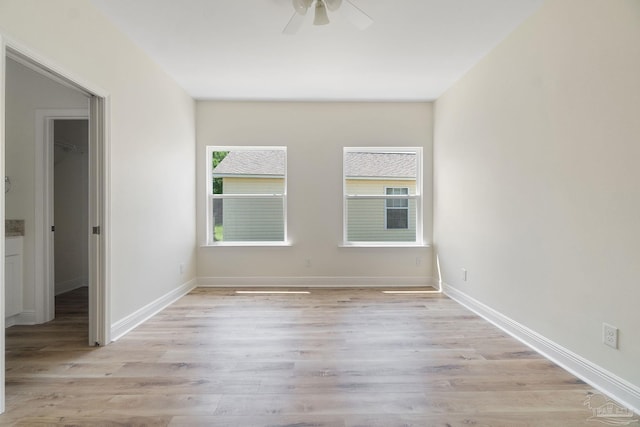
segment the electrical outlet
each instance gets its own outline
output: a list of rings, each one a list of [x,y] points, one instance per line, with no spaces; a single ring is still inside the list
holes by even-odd
[[[182,262],[179,266],[180,275],[181,274],[185,273],[184,272],[184,265]]]
[[[466,282],[468,277],[467,270],[464,268],[462,268],[461,271],[461,276],[462,280]]]
[[[416,257],[416,261],[415,259],[416,266],[420,266],[422,263],[422,258],[420,257]]]
[[[618,349],[618,328],[615,327],[606,323],[603,323],[603,343],[606,345],[615,349]]]
[[[305,265],[308,269],[309,268],[312,266],[312,262],[311,259],[306,259],[305,261]]]

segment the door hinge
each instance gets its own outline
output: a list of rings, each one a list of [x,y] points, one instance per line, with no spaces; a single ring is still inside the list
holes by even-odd
[[[100,231],[100,227],[98,226],[94,226],[93,229],[93,234],[96,235],[100,235],[101,233]]]

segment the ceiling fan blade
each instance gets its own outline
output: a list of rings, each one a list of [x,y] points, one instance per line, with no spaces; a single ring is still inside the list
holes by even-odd
[[[297,13],[304,15],[306,14],[313,0],[292,0],[293,6]]]
[[[315,10],[315,14],[313,24],[316,25],[326,25],[330,23],[327,13],[327,9],[323,0],[317,0]]]
[[[338,9],[341,5],[342,4],[342,0],[324,0],[324,2],[326,6],[329,11],[334,11]]]
[[[283,34],[292,35],[297,33],[301,27],[304,21],[305,16],[298,13],[299,12],[294,12],[291,18],[283,30]]]
[[[347,17],[358,29],[363,30],[373,24],[373,19],[368,15],[349,0],[344,0],[341,10]]]

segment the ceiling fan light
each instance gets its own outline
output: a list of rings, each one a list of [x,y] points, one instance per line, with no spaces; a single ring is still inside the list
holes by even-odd
[[[323,1],[324,0],[317,0],[315,11],[315,15],[313,25],[325,25],[330,23],[327,13],[327,10]]]
[[[300,14],[301,15],[305,15],[313,0],[292,0],[293,6],[296,12]]]

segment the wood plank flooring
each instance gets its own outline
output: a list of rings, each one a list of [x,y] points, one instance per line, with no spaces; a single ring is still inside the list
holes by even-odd
[[[68,293],[57,302],[57,319],[45,325],[7,328],[6,376],[7,410],[0,418],[0,425],[41,426],[226,426],[241,427],[286,426],[308,427],[481,426],[562,426],[595,425],[587,420],[594,414],[582,402],[596,391],[443,295],[435,294],[387,295],[376,289],[310,289],[311,294],[239,295],[232,290],[198,288],[115,343],[101,348],[87,347],[87,315],[83,290]]]

